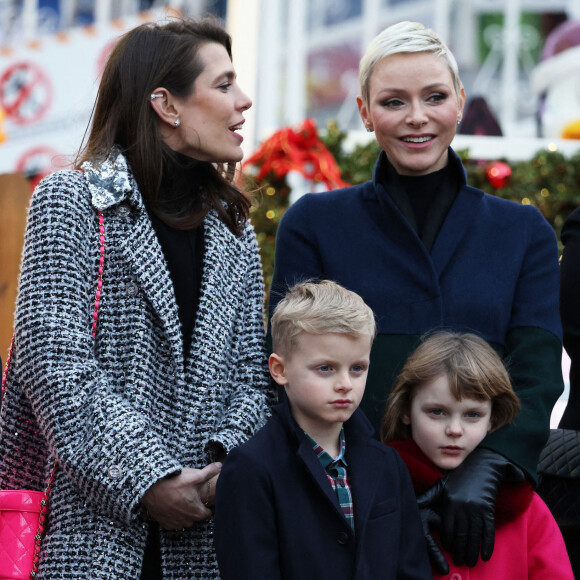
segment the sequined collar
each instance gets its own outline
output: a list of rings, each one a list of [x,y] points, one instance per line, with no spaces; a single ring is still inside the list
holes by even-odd
[[[107,159],[103,162],[97,162],[87,161],[83,163],[81,167],[84,173],[89,189],[93,206],[99,210],[104,210],[119,203],[127,198],[132,189],[131,176],[127,161],[123,154],[117,150],[113,150]]]

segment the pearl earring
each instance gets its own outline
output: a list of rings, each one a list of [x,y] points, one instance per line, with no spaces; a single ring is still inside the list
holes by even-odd
[[[173,122],[174,128],[176,128],[180,126],[180,121],[179,119],[175,119],[174,124]]]

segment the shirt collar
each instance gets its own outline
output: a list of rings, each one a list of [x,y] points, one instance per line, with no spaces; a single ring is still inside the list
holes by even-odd
[[[344,428],[342,426],[339,437],[339,453],[334,459],[315,441],[306,433],[305,434],[312,446],[312,447],[324,469],[327,469],[330,465],[342,462],[342,464],[347,465],[345,453],[346,449],[346,444],[344,432]]]

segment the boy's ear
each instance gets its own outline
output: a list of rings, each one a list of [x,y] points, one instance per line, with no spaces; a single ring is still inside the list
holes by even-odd
[[[270,373],[273,379],[280,385],[286,385],[288,382],[286,376],[286,372],[285,365],[283,357],[275,353],[272,353],[269,358],[269,367]]]

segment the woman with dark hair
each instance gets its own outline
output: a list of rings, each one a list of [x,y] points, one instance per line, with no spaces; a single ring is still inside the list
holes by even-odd
[[[102,78],[87,140],[78,157],[75,170],[56,172],[42,181],[33,195],[27,227],[15,321],[15,337],[8,368],[0,427],[0,488],[44,490],[53,475],[49,498],[50,512],[41,546],[37,578],[219,578],[212,539],[212,510],[216,480],[227,451],[250,437],[265,422],[270,402],[263,316],[263,283],[255,236],[247,220],[250,200],[231,183],[235,166],[242,158],[240,130],[251,101],[239,88],[231,59],[231,40],[222,27],[211,21],[174,20],[163,25],[144,24],[123,35],[110,56]]]

